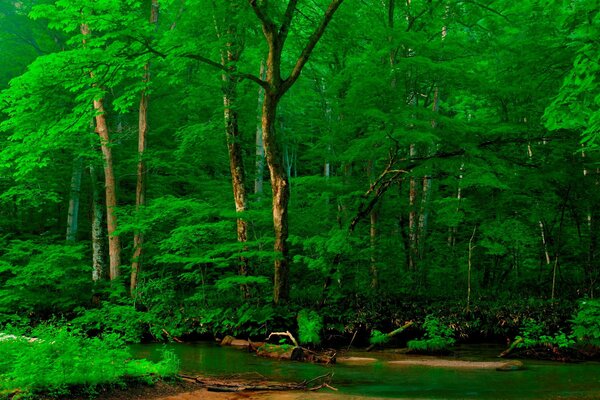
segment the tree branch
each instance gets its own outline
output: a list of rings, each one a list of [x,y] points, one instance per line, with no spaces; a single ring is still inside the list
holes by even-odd
[[[507,16],[496,10],[484,4],[482,4],[476,1],[470,0],[463,0],[462,3],[465,3],[474,5],[484,9],[493,13],[505,19],[506,21],[511,22],[511,21]]]
[[[262,87],[268,90],[269,86],[265,81],[254,75],[233,70],[227,66],[209,59],[203,56],[191,53],[184,53],[182,54],[178,54],[177,56],[196,60],[225,72],[240,79],[246,79],[254,82],[258,84]],[[130,38],[144,45],[148,52],[149,52],[164,59],[168,57],[169,53],[162,52],[156,49],[146,40],[143,41],[137,38],[131,37]],[[174,50],[182,46],[179,46],[169,49]]]
[[[287,37],[291,23],[298,0],[289,0],[284,16],[278,35],[282,45],[284,43]]]
[[[226,66],[202,56],[195,54],[187,53],[180,56],[196,60],[225,72],[241,79],[246,79],[254,82],[258,84],[266,90],[270,89],[269,88],[268,83],[253,74],[240,72],[236,70],[232,70]]]
[[[255,14],[260,21],[265,35],[271,34],[275,33],[276,29],[274,24],[267,16],[264,12],[262,8],[257,4],[257,0],[248,0],[249,5],[251,6]]]
[[[321,23],[310,37],[307,43],[297,61],[289,77],[282,82],[282,94],[286,92],[295,82],[298,78],[316,45],[324,33],[333,16],[344,0],[332,0],[326,11]],[[255,0],[248,0],[251,2]]]

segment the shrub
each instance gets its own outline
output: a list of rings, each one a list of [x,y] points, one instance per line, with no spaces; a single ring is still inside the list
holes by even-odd
[[[412,340],[407,343],[408,348],[412,351],[417,352],[443,352],[448,350],[455,343],[455,339],[453,337],[453,331],[448,326],[444,325],[440,319],[431,315],[428,315],[423,323],[423,327],[426,331],[423,339]]]
[[[525,320],[521,329],[521,335],[515,338],[523,340],[517,345],[517,348],[530,348],[543,346],[548,347],[553,347],[566,348],[571,347],[575,342],[567,335],[561,331],[553,335],[547,335],[543,333],[547,329],[542,322],[538,322],[532,319]]]
[[[587,299],[580,302],[578,311],[573,320],[573,335],[579,342],[592,344],[592,345],[600,347],[600,300],[591,300]]]

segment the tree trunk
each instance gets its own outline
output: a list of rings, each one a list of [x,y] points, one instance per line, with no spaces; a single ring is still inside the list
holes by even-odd
[[[91,179],[92,191],[92,222],[91,226],[92,242],[92,260],[93,264],[92,277],[93,281],[103,280],[104,274],[105,259],[102,230],[102,221],[103,217],[102,212],[101,198],[95,167],[90,164],[89,169]]]
[[[78,226],[80,198],[81,183],[83,168],[83,161],[81,157],[78,157],[74,162],[71,182],[69,206],[68,210],[67,225],[66,240],[74,242],[77,238]]]
[[[378,288],[378,273],[376,252],[377,232],[378,210],[379,209],[375,208],[371,211],[370,218],[370,242],[371,260],[370,258],[371,266],[371,288]]]
[[[144,157],[147,145],[148,119],[148,95],[145,89],[141,93],[138,115],[138,159],[137,172],[136,195],[136,213],[139,213],[146,203],[147,170]],[[130,280],[130,293],[134,297],[137,288],[142,259],[144,237],[142,231],[136,230],[134,233],[134,240],[133,245],[134,251],[132,259],[132,268]],[[151,5],[150,24],[156,25],[158,18],[158,0],[152,0]],[[148,62],[144,67],[144,81],[147,85],[150,81],[150,63]]]
[[[254,194],[263,194],[263,180],[264,170],[265,154],[262,137],[262,131],[261,116],[259,112],[256,134],[256,158],[255,163],[256,173],[254,187]],[[259,110],[261,109],[264,96],[264,89],[259,86],[258,93],[258,102]],[[265,68],[264,61],[261,60],[259,79],[264,79],[265,75]]]
[[[230,168],[235,208],[239,218],[236,219],[237,233],[237,239],[239,243],[247,243],[247,221],[242,218],[243,213],[247,210],[247,200],[245,182],[245,170],[243,164],[243,152],[241,144],[241,134],[239,130],[237,110],[235,111],[236,94],[237,90],[235,80],[229,75],[223,73],[224,91],[223,99],[224,105],[224,117]],[[239,270],[239,275],[246,276],[248,271],[248,260],[244,257],[240,257]],[[227,61],[223,58],[223,62],[230,62],[235,60],[231,51],[227,51]],[[245,298],[249,295],[247,286],[243,286],[242,288]]]
[[[418,237],[417,224],[417,186],[415,177],[411,176],[409,180],[409,207],[408,230],[409,246],[408,251],[409,255],[408,262],[409,262],[408,269],[411,271],[416,271],[416,264],[418,253],[418,246],[417,241]],[[411,144],[411,156],[413,156],[413,150],[414,146]]]
[[[272,206],[275,241],[274,249],[275,253],[273,302],[277,303],[287,301],[289,294],[288,267],[288,249],[287,245],[288,231],[288,218],[289,184],[288,177],[283,162],[282,151],[276,137],[275,126],[277,106],[280,99],[275,95],[265,92],[262,114],[262,120],[263,140],[267,162],[269,168],[272,191]]]
[[[146,147],[146,140],[148,127],[147,120],[148,96],[144,90],[141,95],[139,109],[138,153],[137,175],[136,194],[136,213],[140,212],[141,208],[145,206],[146,182],[146,168],[144,159]],[[135,292],[137,288],[139,273],[141,269],[141,259],[143,251],[143,241],[144,239],[142,231],[136,230],[134,233],[133,247],[134,251],[132,259],[132,268],[130,280],[130,294],[135,297]],[[146,75],[145,79],[147,83],[149,78],[148,73],[149,64],[146,65]]]
[[[117,204],[116,193],[116,184],[113,167],[112,152],[110,137],[106,121],[102,98],[93,100],[93,106],[95,113],[95,122],[96,126],[95,130],[100,139],[102,154],[103,153],[105,185],[105,197],[107,212],[107,229],[109,244],[109,277],[112,281],[120,275],[119,267],[121,263],[120,256],[120,243],[119,238],[115,233],[117,229],[117,223],[116,208]],[[86,43],[85,37],[91,33],[86,23],[83,23],[80,28],[84,36],[83,43],[84,47]],[[93,70],[89,75],[94,78]]]

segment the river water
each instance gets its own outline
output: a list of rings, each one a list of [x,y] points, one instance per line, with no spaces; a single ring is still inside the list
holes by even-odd
[[[302,381],[333,372],[331,385],[339,389],[338,395],[352,395],[364,397],[382,397],[402,399],[600,399],[600,363],[593,362],[570,364],[524,360],[526,371],[498,372],[494,370],[461,369],[392,365],[388,361],[407,359],[411,356],[389,352],[350,352],[343,356],[376,357],[377,361],[367,365],[342,365],[326,366],[305,363],[264,359],[240,349],[219,346],[212,343],[191,344],[156,344],[136,345],[131,348],[135,357],[146,358],[156,361],[160,359],[162,349],[173,351],[181,361],[181,372],[185,374],[224,377],[238,374],[251,376],[259,374],[271,380],[284,381]],[[495,356],[502,350],[496,346],[467,346],[458,348],[453,359],[480,361],[499,361]]]

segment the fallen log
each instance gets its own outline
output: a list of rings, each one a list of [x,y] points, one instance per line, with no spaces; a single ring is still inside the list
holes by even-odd
[[[400,333],[409,327],[413,325],[414,321],[409,321],[402,326],[389,333],[385,335],[384,336],[384,340],[381,342],[371,344],[366,350],[368,352],[370,351],[377,346],[386,342],[391,338],[396,335]]]
[[[523,342],[523,338],[519,337],[517,339],[512,342],[510,346],[499,355],[499,357],[505,357],[511,353],[517,346]]]

